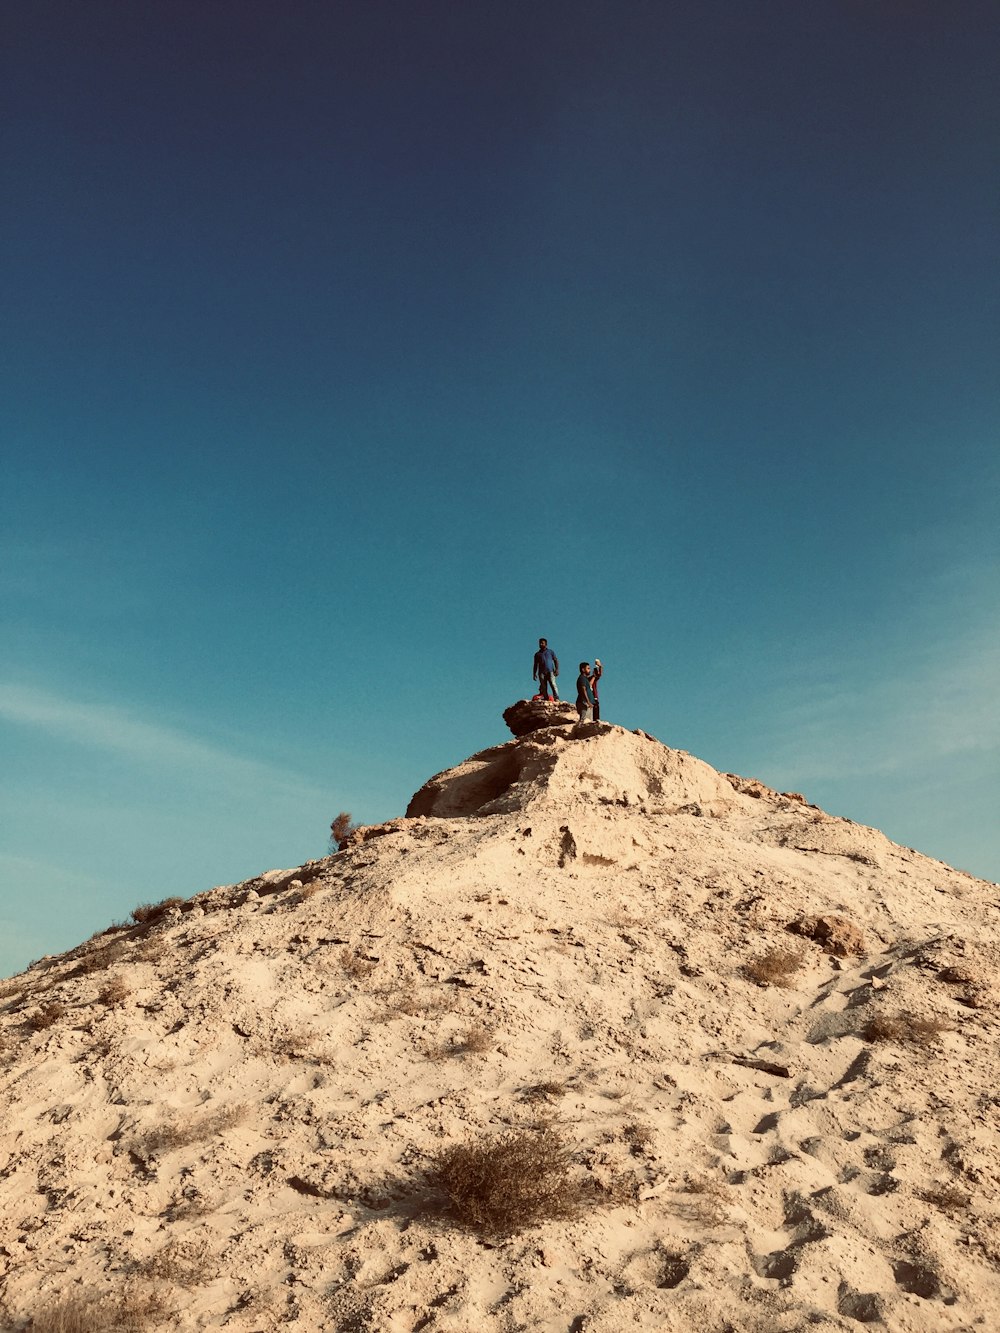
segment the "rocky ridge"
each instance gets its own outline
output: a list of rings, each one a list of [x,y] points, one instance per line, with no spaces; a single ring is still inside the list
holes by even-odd
[[[88,1327],[260,1330],[284,1324],[349,1333],[665,1329],[683,1333],[776,1333],[873,1327],[967,1333],[1000,1325],[1000,1168],[995,1081],[998,889],[859,826],[620,727],[594,723],[538,729],[438,774],[415,794],[404,818],[360,830],[340,854],[163,905],[3,984],[0,1001],[0,1267],[5,1329],[56,1328],[59,1309],[90,1309]],[[440,1146],[542,1123],[557,1127],[591,1202],[581,1214],[496,1238],[456,1224],[426,1172]]]

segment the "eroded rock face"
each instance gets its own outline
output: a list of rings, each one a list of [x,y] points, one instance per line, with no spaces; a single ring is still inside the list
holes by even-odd
[[[428,816],[446,818],[503,813],[544,804],[566,811],[581,807],[596,809],[615,807],[640,809],[652,806],[702,813],[729,808],[740,801],[727,780],[709,766],[683,751],[672,750],[650,736],[603,722],[576,723],[572,728],[552,726],[476,754],[455,767],[433,776],[410,800],[406,817]]]
[[[864,955],[868,949],[862,930],[845,918],[833,914],[802,917],[788,927],[792,932],[812,939],[821,945],[824,952],[845,959],[851,955]]]
[[[520,700],[505,710],[503,714],[503,720],[515,737],[520,737],[537,730],[554,726],[575,725],[579,720],[576,708],[566,701],[548,702],[537,700]]]

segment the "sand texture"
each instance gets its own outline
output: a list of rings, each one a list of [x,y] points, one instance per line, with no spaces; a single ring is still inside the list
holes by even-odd
[[[346,1333],[622,1333],[785,1333],[872,1328],[994,1333],[1000,1326],[1000,1156],[997,1067],[1000,890],[789,795],[718,771],[643,734],[600,723],[544,729],[476,755],[422,787],[403,818],[359,831],[338,855],[175,902],[136,926],[109,931],[0,985],[0,1265],[4,1330],[336,1330]],[[462,1221],[440,1173],[441,1150],[520,1131],[528,1142],[566,1145],[552,1218],[511,1230]]]

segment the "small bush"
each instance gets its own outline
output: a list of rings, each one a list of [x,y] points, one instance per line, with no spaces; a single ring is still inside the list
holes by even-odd
[[[100,991],[97,997],[98,1002],[110,1008],[119,1007],[124,1004],[131,994],[131,990],[121,977],[115,977]]]
[[[795,976],[804,964],[804,952],[801,950],[772,947],[763,954],[752,960],[744,966],[744,974],[761,987],[774,986],[784,988],[791,986]]]
[[[933,1205],[949,1216],[966,1210],[971,1202],[971,1195],[953,1184],[934,1185],[926,1190],[918,1191],[919,1198]]]
[[[339,960],[342,968],[349,977],[355,980],[360,980],[370,975],[377,966],[376,962],[359,955],[348,948],[343,948]]]
[[[224,1108],[182,1124],[171,1122],[152,1127],[136,1138],[131,1145],[137,1156],[144,1159],[212,1138],[245,1119],[246,1108],[242,1106]]]
[[[139,925],[151,925],[165,917],[170,911],[181,906],[186,900],[181,897],[169,897],[155,904],[141,904],[132,910],[131,915],[132,921]]]
[[[31,1333],[143,1333],[172,1319],[176,1312],[161,1292],[131,1285],[121,1292],[102,1297],[91,1294],[69,1295],[32,1316],[26,1326]]]
[[[27,1027],[32,1031],[36,1032],[46,1030],[61,1020],[67,1013],[66,1007],[62,1004],[57,1002],[50,1002],[27,1015],[25,1021]]]
[[[475,1023],[450,1042],[440,1046],[434,1047],[427,1051],[428,1058],[437,1061],[453,1056],[483,1054],[492,1047],[494,1039],[492,1030],[482,1023]]]
[[[429,988],[420,991],[414,986],[408,986],[395,993],[384,992],[387,1006],[385,1015],[389,1019],[402,1016],[414,1017],[435,1015],[453,1011],[457,1005],[457,998],[453,993],[433,991]]]
[[[866,1024],[862,1031],[863,1038],[872,1043],[881,1041],[908,1042],[922,1046],[929,1046],[945,1032],[952,1030],[950,1024],[940,1018],[921,1018],[902,1012],[894,1014],[875,1015]]]
[[[580,1213],[586,1194],[570,1175],[571,1151],[554,1128],[548,1125],[536,1130],[525,1129],[446,1148],[432,1159],[430,1178],[447,1196],[452,1213],[460,1222],[487,1236],[508,1235],[548,1220],[572,1218]]]
[[[354,832],[357,826],[352,822],[352,816],[350,812],[342,811],[335,817],[330,826],[330,848],[335,851],[343,849],[347,842],[349,835]]]
[[[218,1275],[218,1269],[209,1253],[207,1239],[183,1239],[173,1238],[163,1248],[140,1263],[137,1270],[142,1276],[169,1281],[176,1286],[188,1287],[205,1283]]]
[[[565,1095],[568,1089],[565,1083],[554,1081],[544,1081],[524,1088],[520,1099],[530,1104],[541,1102],[550,1102]]]

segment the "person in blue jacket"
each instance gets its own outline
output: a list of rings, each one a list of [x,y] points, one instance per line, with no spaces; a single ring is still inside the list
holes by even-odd
[[[559,673],[559,665],[557,656],[548,646],[547,639],[539,638],[539,650],[534,654],[533,671],[533,679],[537,680],[539,685],[539,692],[543,698],[548,699],[548,691],[551,689],[553,699],[558,701],[559,697],[555,683],[555,679]]]

